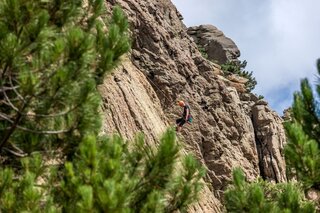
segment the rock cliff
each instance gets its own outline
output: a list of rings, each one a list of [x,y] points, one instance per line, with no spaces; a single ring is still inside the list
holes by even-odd
[[[240,81],[225,78],[221,74],[220,66],[202,57],[195,42],[187,33],[188,29],[183,25],[181,15],[169,0],[109,0],[105,3],[110,10],[116,4],[121,6],[127,15],[131,25],[132,39],[132,51],[112,75],[106,78],[103,85],[99,88],[103,97],[104,132],[108,133],[117,132],[126,138],[131,139],[138,130],[145,133],[148,144],[154,145],[156,140],[167,127],[174,124],[176,118],[180,117],[181,109],[175,104],[179,100],[185,100],[190,104],[194,120],[192,125],[186,124],[182,132],[177,134],[182,142],[186,144],[187,150],[193,152],[208,170],[208,174],[205,181],[209,183],[202,192],[200,201],[190,208],[190,212],[221,212],[223,207],[220,202],[223,193],[231,179],[232,168],[239,166],[243,168],[248,178],[252,180],[259,176],[278,182],[285,181],[285,166],[282,153],[285,137],[281,118],[269,108],[268,104],[263,100],[259,100],[256,96],[238,88]]]
[[[226,63],[228,61],[232,61],[236,60],[240,56],[240,52],[238,48],[234,42],[229,38],[224,35],[223,32],[218,29],[214,26],[210,25],[201,25],[197,26],[188,28],[188,33],[194,40],[197,45],[205,50],[207,54],[209,60],[215,60],[217,63],[222,64]]]

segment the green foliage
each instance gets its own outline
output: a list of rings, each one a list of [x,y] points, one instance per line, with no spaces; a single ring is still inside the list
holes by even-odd
[[[317,90],[317,97],[315,98],[311,87],[307,79],[303,79],[301,82],[301,91],[294,94],[294,102],[292,108],[292,121],[286,123],[285,127],[288,138],[288,142],[285,148],[285,154],[287,166],[289,172],[288,176],[296,178],[303,183],[306,188],[314,187],[312,188],[320,189],[320,133],[319,106],[317,100],[320,96],[320,84],[316,84]],[[317,65],[319,74],[320,72],[320,61],[319,59]]]
[[[245,181],[245,177],[241,169],[238,168],[233,171],[233,185],[231,185],[225,193],[225,201],[226,207],[228,212],[263,212],[267,213],[272,212],[281,212],[310,213],[315,212],[315,208],[313,204],[309,201],[305,201],[303,197],[303,193],[297,185],[290,183],[274,184],[259,180],[257,182],[249,183]]]
[[[26,211],[31,212],[165,212],[171,212],[178,210],[185,212],[187,206],[197,200],[197,196],[202,186],[200,180],[204,175],[204,170],[190,154],[184,157],[179,157],[180,148],[176,142],[175,131],[170,128],[163,136],[157,149],[150,148],[146,143],[142,135],[137,136],[131,148],[118,136],[97,138],[93,135],[88,135],[83,138],[76,155],[72,162],[66,162],[63,173],[53,170],[44,169],[42,160],[40,156],[24,159],[24,168],[16,179],[12,169],[0,169],[0,211],[9,212],[15,211],[20,212]],[[182,159],[182,166],[177,165]]]
[[[81,0],[68,1],[38,0],[33,1],[15,0],[5,0],[0,3],[0,122],[0,151],[9,150],[16,155],[29,154],[29,157],[23,158],[20,164],[11,164],[7,163],[7,167],[0,167],[0,212],[144,212],[185,211],[188,205],[195,201],[201,188],[200,180],[204,175],[204,169],[189,155],[183,157],[179,156],[180,148],[176,142],[175,131],[171,129],[166,132],[160,141],[158,149],[147,146],[143,136],[139,134],[131,146],[118,136],[108,137],[99,135],[101,125],[99,111],[100,97],[96,88],[98,84],[103,82],[104,75],[112,70],[117,64],[121,56],[129,50],[128,25],[125,15],[118,7],[113,8],[112,17],[107,21],[102,19],[106,13],[103,0],[88,0],[86,7]],[[45,149],[50,153],[60,153],[59,157],[46,154],[41,155]],[[52,160],[67,161],[62,165],[55,165]]]
[[[254,76],[253,78],[253,73],[245,70],[245,68],[247,64],[247,63],[245,60],[241,62],[233,61],[229,61],[224,64],[221,65],[221,68],[225,76],[233,74],[236,74],[240,76],[248,79],[248,81],[245,85],[246,88],[248,92],[251,92],[255,87],[257,83],[257,82]],[[205,49],[205,48],[200,45],[198,45],[198,49],[202,56],[206,59],[208,59],[208,55]],[[212,62],[216,63],[218,62],[214,61]]]
[[[76,209],[76,211],[86,211],[82,207],[87,200],[86,197],[93,197],[89,208],[104,212],[150,212],[150,210],[158,212],[163,212],[165,208],[172,211],[177,209],[184,210],[186,206],[194,201],[200,187],[199,179],[204,175],[197,162],[189,156],[185,157],[186,164],[183,164],[182,168],[175,171],[176,165],[178,161],[178,156],[179,148],[175,141],[175,132],[169,129],[162,138],[158,149],[155,150],[145,145],[144,139],[141,135],[137,136],[132,148],[129,149],[122,139],[116,136],[112,138],[102,138],[101,141],[97,141],[92,137],[85,139],[81,145],[79,155],[73,162],[66,165],[66,175],[62,184],[62,190],[64,194],[59,196],[62,200],[63,204],[68,212]],[[91,188],[85,192],[89,194],[85,196],[78,192],[85,186]],[[187,196],[181,193],[182,190],[188,190]],[[193,184],[197,185],[196,190]]]
[[[119,59],[121,55],[122,55],[130,49],[130,45],[129,38],[127,34],[128,28],[128,23],[126,18],[124,14],[119,7],[114,8],[112,16],[108,30],[108,36],[105,36],[105,33],[103,29],[103,24],[101,23],[98,24],[96,29],[97,31],[97,37],[96,42],[98,47],[97,50],[101,57],[98,63],[98,66],[96,70],[96,77],[97,83],[102,83],[105,72],[110,70],[116,66]]]
[[[206,59],[208,59],[208,55],[205,49],[205,48],[200,45],[198,45],[198,49],[202,56]]]
[[[236,74],[240,76],[248,79],[248,81],[245,85],[248,92],[252,91],[255,87],[257,83],[257,82],[254,76],[253,78],[252,72],[251,72],[244,70],[247,64],[247,62],[246,61],[240,62],[232,61],[228,61],[228,62],[220,66],[225,75],[227,75]]]
[[[100,102],[100,97],[96,88],[97,84],[102,82],[105,73],[110,71],[117,64],[120,56],[127,52],[130,46],[128,35],[128,24],[123,12],[118,7],[114,8],[109,24],[105,26],[106,20],[97,18],[106,14],[103,0],[89,0],[88,5],[84,6],[81,0],[66,1],[40,0],[31,1],[17,0],[5,0],[0,2],[0,96],[0,136],[0,150],[12,144],[29,153],[36,150],[46,149],[50,147],[57,146],[73,150],[74,145],[83,138],[86,134],[99,131],[100,125],[100,120],[97,116]]]
[[[301,91],[294,94],[294,101],[291,112],[292,120],[285,123],[285,127],[287,135],[288,141],[285,147],[285,154],[288,177],[297,180],[302,185],[304,190],[311,188],[320,189],[320,130],[319,107],[318,102],[320,95],[320,83],[316,85],[317,96],[315,97],[312,89],[307,79],[301,80]],[[303,193],[294,183],[271,184],[264,182],[247,183],[241,170],[234,170],[234,184],[225,193],[226,205],[228,212],[315,212],[314,204],[303,201]],[[319,75],[320,73],[320,59],[317,63]]]
[[[317,140],[317,141],[320,146],[320,139],[319,141],[320,135],[320,122],[319,117],[317,114],[317,110],[318,106],[313,94],[312,89],[307,79],[303,79],[301,82],[301,92],[296,92],[294,95],[294,102],[292,108],[292,112],[295,122],[296,122],[302,125],[301,126],[304,132],[311,138]],[[318,90],[318,99],[320,94]],[[319,87],[320,83],[316,86]]]
[[[51,171],[48,170],[46,175],[44,172],[44,166],[40,155],[35,155],[35,156],[28,158],[23,159],[22,162],[23,167],[20,171],[19,175],[10,168],[0,168],[0,211],[3,212],[55,212],[54,209],[59,209],[54,207],[52,198],[50,197],[44,189],[44,187],[48,188],[52,187],[52,179],[50,179],[53,170]],[[42,185],[37,184],[42,181],[46,183]],[[40,181],[40,174],[42,180]]]
[[[285,125],[287,134],[289,140],[285,148],[285,153],[286,161],[288,169],[288,175],[291,177],[295,176],[298,180],[303,182],[306,188],[315,187],[320,187],[320,152],[319,147],[316,141],[308,137],[308,136],[303,130],[302,126],[298,123],[294,122],[295,123],[287,124]]]

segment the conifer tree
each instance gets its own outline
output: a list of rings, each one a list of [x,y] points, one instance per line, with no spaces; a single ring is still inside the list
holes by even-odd
[[[227,76],[231,74],[236,74],[240,76],[248,79],[248,80],[245,85],[246,88],[248,92],[251,92],[255,87],[257,83],[257,82],[254,76],[253,78],[253,73],[245,70],[247,63],[247,61],[245,60],[241,62],[235,61],[229,61],[226,63],[221,65],[221,68],[224,74],[225,75]]]
[[[180,147],[176,144],[175,131],[171,129],[164,134],[157,150],[146,146],[142,135],[138,135],[132,147],[128,148],[126,143],[118,136],[110,138],[100,138],[101,142],[93,137],[86,137],[80,147],[78,157],[72,162],[66,164],[66,170],[61,187],[62,195],[57,196],[67,212],[78,211],[96,210],[100,212],[172,212],[175,210],[185,210],[187,206],[195,200],[200,189],[201,189],[199,181],[205,173],[191,156],[184,157],[184,161],[181,168],[177,167]]]
[[[121,55],[129,50],[128,26],[127,21],[121,9],[115,7],[106,27],[104,24],[106,12],[102,0],[89,0],[86,5],[80,0],[65,1],[41,0],[30,1],[18,0],[5,0],[0,3],[0,108],[0,151],[7,151],[21,157],[28,152],[28,157],[22,158],[20,165],[5,164],[0,166],[0,212],[173,212],[177,210],[184,212],[189,204],[195,201],[201,188],[200,180],[204,175],[204,170],[191,156],[179,157],[180,148],[177,144],[174,130],[168,130],[160,141],[158,148],[146,146],[142,135],[138,135],[132,146],[118,136],[109,137],[100,135],[100,117],[98,112],[100,97],[96,88],[98,84],[103,82],[104,75],[116,65]],[[45,149],[56,150],[63,147],[62,159],[68,159],[63,165],[48,163],[41,151]]]
[[[320,190],[320,125],[319,108],[320,86],[319,81],[316,86],[316,97],[314,97],[313,91],[307,79],[303,79],[301,82],[301,91],[294,94],[294,102],[292,108],[292,121],[288,122],[285,126],[288,138],[288,142],[285,148],[285,155],[289,176],[294,177],[303,183],[306,188],[312,187]],[[318,73],[320,74],[320,58],[317,62]]]
[[[278,213],[282,212],[295,213],[315,213],[315,208],[313,203],[304,200],[304,195],[300,188],[296,185],[292,183],[282,183],[274,184],[266,182],[262,180],[257,180],[256,182],[250,183],[246,182],[245,177],[241,169],[238,168],[233,171],[233,185],[231,185],[225,193],[225,204],[228,212],[250,212],[254,213],[258,212],[265,213],[273,212]]]
[[[44,162],[39,154],[23,160],[23,168],[18,177],[14,178],[14,171],[10,168],[0,169],[0,211],[7,212],[15,211],[20,212],[28,211],[33,212],[162,212],[186,211],[188,205],[196,201],[202,185],[199,180],[204,176],[204,170],[191,155],[183,157],[179,156],[180,146],[176,143],[175,132],[172,128],[163,135],[158,149],[151,148],[146,145],[142,135],[138,135],[131,148],[118,136],[97,138],[94,134],[84,137],[72,162],[65,162],[64,170],[60,171],[53,167],[49,170],[44,169]],[[178,166],[181,160],[183,165]]]
[[[102,83],[104,74],[113,68],[121,55],[129,50],[128,23],[120,8],[115,8],[112,16],[107,27],[103,26],[107,20],[97,19],[106,15],[102,0],[89,0],[85,6],[82,0],[63,1],[43,0],[28,1],[20,0],[5,0],[0,2],[0,110],[0,151],[9,150],[13,153],[30,153],[35,150],[53,147],[61,147],[69,150],[89,132],[99,132],[100,121],[97,117],[100,98],[96,88],[97,83]]]

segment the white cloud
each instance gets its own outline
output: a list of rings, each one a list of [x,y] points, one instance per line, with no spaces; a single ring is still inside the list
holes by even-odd
[[[264,95],[270,103],[271,106],[280,113],[292,103],[292,91],[299,89],[300,79],[308,76],[313,83],[315,73],[316,75],[315,61],[320,55],[320,17],[319,12],[320,4],[320,0],[267,0],[263,1],[249,0],[201,0],[172,0],[184,17],[184,21],[187,26],[191,26],[203,24],[211,24],[216,26],[235,42],[241,51],[241,59],[248,61],[247,70],[253,71],[254,75],[258,82],[255,92]]]

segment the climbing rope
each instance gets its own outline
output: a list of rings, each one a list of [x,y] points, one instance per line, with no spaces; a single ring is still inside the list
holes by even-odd
[[[147,76],[149,75],[145,75],[150,82],[164,95],[165,99],[167,99],[169,102],[173,99],[169,98],[168,97],[154,82]]]

